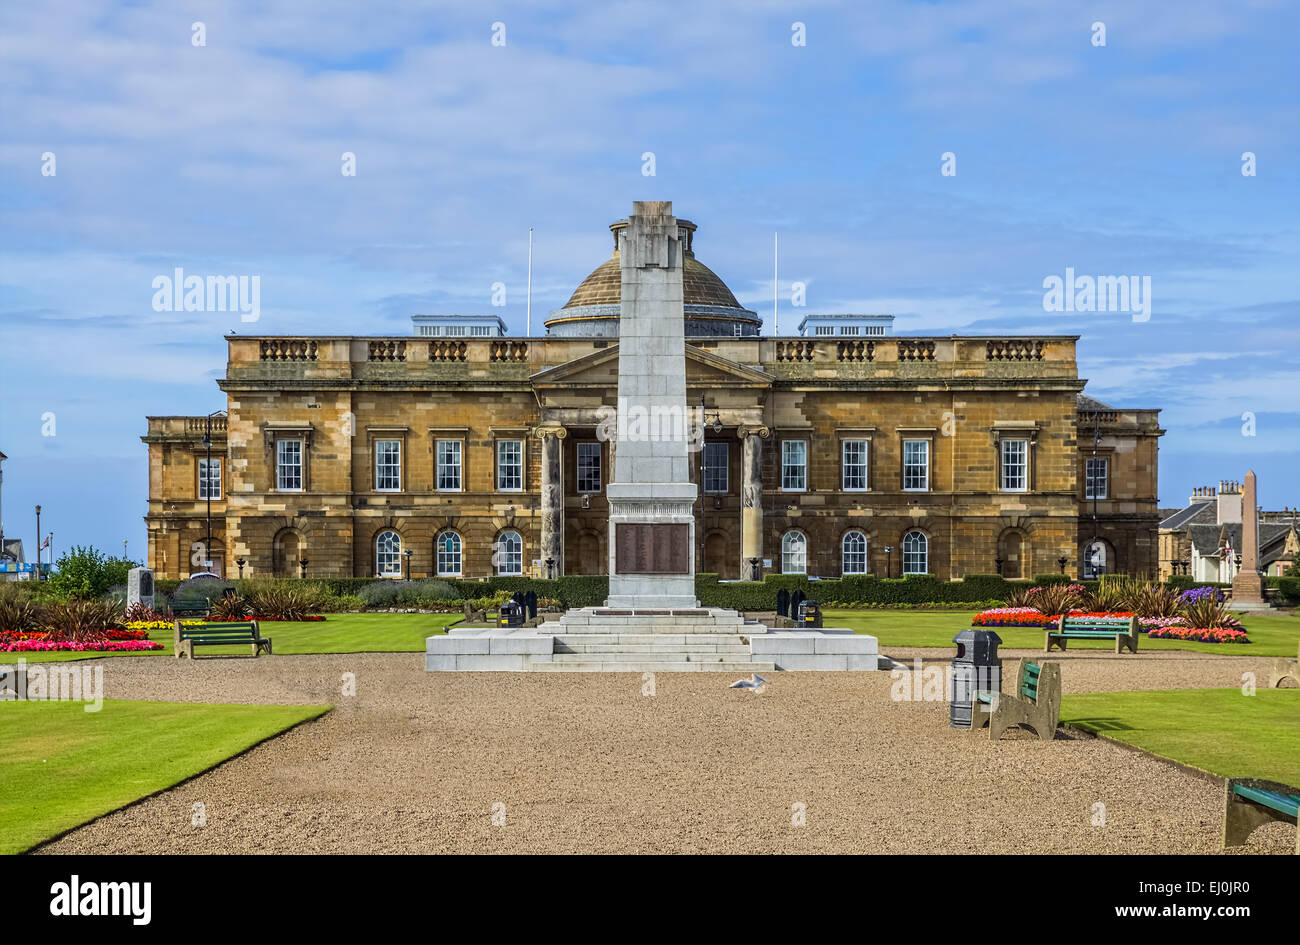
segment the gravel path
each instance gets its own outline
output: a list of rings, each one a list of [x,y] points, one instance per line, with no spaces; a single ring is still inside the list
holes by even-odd
[[[1060,736],[1052,743],[1010,736],[997,744],[947,728],[947,704],[891,701],[889,673],[779,673],[761,695],[726,688],[732,675],[660,674],[651,698],[637,674],[425,674],[419,653],[186,660],[118,657],[104,663],[108,698],[261,703],[333,703],[337,709],[183,785],[88,825],[42,849],[54,853],[576,852],[990,852],[994,853],[1217,852],[1222,799],[1220,784],[1101,740]],[[1068,691],[1238,685],[1242,671],[1266,667],[1268,660],[1164,653],[1130,657],[1066,654],[1063,675]],[[1256,831],[1246,852],[1290,853],[1294,829],[1280,824]],[[947,660],[952,651],[892,650],[900,661],[929,654]],[[207,827],[190,826],[195,802],[206,806]],[[340,695],[342,674],[355,673],[356,696]],[[1091,825],[1097,803],[1105,804],[1106,826]],[[795,804],[803,804],[807,826],[793,826]]]

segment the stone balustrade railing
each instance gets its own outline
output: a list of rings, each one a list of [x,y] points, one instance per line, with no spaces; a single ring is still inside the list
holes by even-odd
[[[1022,361],[1027,360],[1042,361],[1043,355],[1044,341],[1035,339],[1007,339],[987,341],[986,360],[993,361]]]
[[[264,361],[313,361],[317,360],[318,341],[308,339],[262,339],[260,343],[260,359]]]
[[[368,361],[406,361],[407,342],[403,340],[388,340],[386,341],[369,341],[368,346]]]

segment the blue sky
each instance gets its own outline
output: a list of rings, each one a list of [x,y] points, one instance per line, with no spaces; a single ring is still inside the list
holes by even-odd
[[[62,1],[0,10],[0,450],[7,454],[2,508],[6,533],[32,541],[36,503],[58,550],[79,542],[144,556],[146,414],[204,414],[225,406],[213,380],[225,372],[224,332],[407,334],[411,312],[494,312],[523,332],[528,227],[535,227],[534,319],[556,308],[611,248],[607,226],[637,199],[672,199],[677,213],[698,223],[697,254],[751,307],[770,315],[772,233],[780,232],[783,325],[808,312],[892,312],[901,333],[1080,333],[1079,368],[1093,395],[1118,405],[1162,408],[1161,502],[1179,505],[1194,486],[1259,472],[1263,504],[1300,506],[1300,264],[1296,37],[1300,11],[1284,2],[805,2],[428,4],[383,2],[116,4]],[[262,318],[248,326],[236,314],[154,312],[152,279],[179,266],[191,273],[260,275]],[[1085,274],[1150,276],[1153,316],[1043,312],[1043,279],[1071,267]],[[789,307],[790,282],[807,283],[807,309]],[[492,283],[507,284],[507,306],[491,308]],[[342,152],[356,154],[356,177],[340,174]],[[1256,154],[1257,176],[1241,175],[1244,151]],[[956,154],[956,176],[940,174],[943,153]],[[643,152],[656,154],[656,176],[642,176]],[[191,44],[193,22],[205,24],[206,47]],[[793,23],[806,24],[806,46],[791,44]],[[1091,44],[1095,21],[1106,24],[1106,46]],[[1255,414],[1256,436],[1241,435],[1244,412]],[[505,23],[505,46],[493,46],[493,22]],[[55,154],[55,176],[41,175],[44,153]]]

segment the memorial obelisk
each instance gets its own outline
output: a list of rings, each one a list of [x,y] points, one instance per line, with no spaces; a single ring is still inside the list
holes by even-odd
[[[1232,582],[1232,603],[1237,606],[1250,605],[1261,606],[1265,604],[1263,579],[1259,571],[1258,511],[1257,496],[1257,478],[1253,470],[1249,470],[1245,478],[1242,500],[1242,543],[1240,568]]]
[[[698,606],[694,584],[695,516],[696,485],[691,481],[689,464],[690,418],[686,397],[682,239],[670,202],[635,202],[627,225],[619,234],[622,291],[619,324],[618,410],[614,477],[606,489],[609,506],[609,607],[624,609],[692,608]]]

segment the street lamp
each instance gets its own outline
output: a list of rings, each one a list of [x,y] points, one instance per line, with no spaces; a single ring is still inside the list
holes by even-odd
[[[37,556],[36,563],[36,574],[38,582],[41,578],[41,553],[40,530],[40,523],[41,505],[35,505],[36,523],[36,552]]]
[[[1057,559],[1057,562],[1060,568],[1060,572],[1063,576],[1065,573],[1065,568],[1068,561],[1067,556],[1062,556]]]
[[[886,546],[885,549],[887,556],[886,580],[892,577],[892,553],[894,549],[892,545],[890,546]]]
[[[246,564],[246,559],[240,558],[236,560],[240,580],[244,579],[243,578],[243,570]]]
[[[299,560],[300,568],[300,577],[305,579],[306,574],[305,574],[308,563],[309,565],[309,560],[304,557]]]
[[[547,557],[545,561],[548,579],[554,579],[555,575],[554,573],[555,559],[552,557]]]
[[[410,563],[413,553],[413,549],[407,548],[403,553],[405,561],[406,573],[406,579],[410,580]]]

